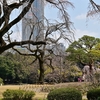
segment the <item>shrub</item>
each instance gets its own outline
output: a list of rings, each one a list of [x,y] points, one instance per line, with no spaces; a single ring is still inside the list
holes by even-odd
[[[90,90],[87,92],[87,96],[88,100],[100,100],[100,99],[98,99],[100,96],[100,88],[97,89],[97,88]]]
[[[48,100],[82,100],[82,97],[81,92],[73,88],[58,88],[60,89],[56,89],[50,92],[47,97]]]
[[[2,100],[32,100],[32,98],[35,94],[35,93],[31,91],[19,90],[11,90],[7,89],[4,93],[3,91],[3,95],[4,99]]]

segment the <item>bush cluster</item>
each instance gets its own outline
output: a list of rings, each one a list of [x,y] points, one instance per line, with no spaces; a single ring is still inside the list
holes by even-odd
[[[94,88],[96,89],[92,89],[87,92],[87,96],[88,100],[100,100],[100,88]]]
[[[50,92],[47,97],[48,100],[82,100],[82,97],[81,92],[73,88],[58,88],[60,89],[56,89]]]
[[[5,98],[2,100],[32,100],[32,97],[36,94],[32,91],[28,91],[22,90],[11,90],[7,89],[3,94],[3,98]]]

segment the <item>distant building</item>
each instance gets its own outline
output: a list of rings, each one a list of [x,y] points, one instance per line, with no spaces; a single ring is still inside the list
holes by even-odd
[[[22,40],[24,41],[25,40],[29,40],[30,39],[35,41],[42,40],[43,40],[43,34],[44,36],[43,31],[41,31],[41,28],[45,27],[44,26],[43,17],[44,19],[44,4],[43,0],[35,0],[30,9],[22,20]],[[41,24],[37,23],[41,21]],[[26,3],[25,5],[27,5]]]

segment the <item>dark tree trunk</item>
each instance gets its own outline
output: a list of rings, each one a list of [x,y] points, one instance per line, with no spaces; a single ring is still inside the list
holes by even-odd
[[[43,61],[39,60],[39,64],[40,72],[39,79],[39,83],[42,84],[44,83],[44,68]]]
[[[4,38],[0,38],[0,47],[7,45],[6,44],[4,40],[2,39]]]
[[[39,68],[40,72],[39,79],[39,84],[44,84],[44,60],[43,62],[44,56],[44,52],[42,50],[40,53],[41,56],[39,58]]]

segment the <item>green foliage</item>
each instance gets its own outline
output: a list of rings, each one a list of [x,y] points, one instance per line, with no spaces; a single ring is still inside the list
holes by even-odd
[[[80,68],[78,66],[74,65],[73,66],[69,66],[71,67],[69,68],[67,74],[70,74],[70,76],[75,76],[73,77],[78,76],[82,76],[82,72]]]
[[[21,57],[17,55],[17,57],[16,56],[16,54],[12,54],[8,52],[9,53],[7,53],[4,55],[0,56],[0,69],[1,73],[0,71],[0,76],[4,81],[4,83],[22,83],[22,81],[26,82],[28,79],[27,78],[30,72],[28,68],[30,68],[32,71],[32,68],[24,66],[23,64],[24,63],[20,61],[22,61],[26,61],[26,62],[25,64],[28,65],[26,60],[24,58],[21,60]],[[19,57],[20,63],[17,59],[19,58],[16,58]]]
[[[93,60],[94,62],[99,59],[97,58],[100,58],[100,50],[96,49],[100,47],[95,46],[100,43],[100,39],[93,37],[85,35],[77,41],[75,41],[70,45],[66,51],[68,53],[67,60],[73,61],[77,63],[85,64],[88,63],[86,64],[91,64]]]
[[[94,88],[96,89],[92,89],[87,92],[87,96],[88,100],[96,100],[100,99],[99,96],[100,98],[100,88]]]
[[[3,94],[4,100],[32,100],[32,97],[36,94],[32,91],[28,91],[22,90],[11,90],[7,89]]]
[[[14,69],[13,71],[14,65],[14,63],[9,59],[5,57],[1,56],[0,57],[0,74],[1,78],[5,80],[5,79],[14,78],[15,76]]]
[[[48,100],[82,100],[82,97],[81,92],[80,92],[74,88],[58,88],[60,89],[56,89],[50,92],[47,97]]]
[[[33,64],[35,65],[29,63],[33,63],[32,62],[34,59],[34,57],[29,56],[31,57],[27,56],[29,57],[25,56],[23,56],[17,53],[11,54],[13,53],[7,52],[3,54],[4,55],[2,56],[7,58],[14,63],[14,72],[15,76],[12,82],[19,84],[22,83],[36,83],[37,79],[36,81],[36,76],[38,76],[37,73],[37,67],[35,67],[33,66],[36,65],[37,66],[37,64]],[[13,72],[13,68],[12,66],[12,70]]]
[[[14,79],[18,80],[23,78],[24,75],[23,74],[22,69],[21,71],[22,67],[21,64],[10,59],[9,60],[9,56],[8,58],[4,56],[0,56],[0,72],[1,70],[0,75],[2,79],[8,81],[9,79],[9,82],[13,81],[14,83]],[[5,82],[6,81],[4,81],[4,82]]]

